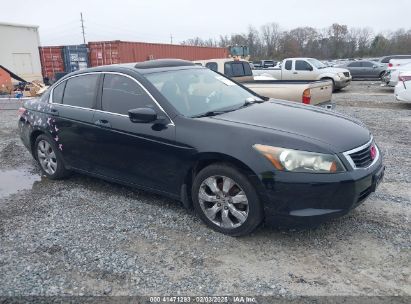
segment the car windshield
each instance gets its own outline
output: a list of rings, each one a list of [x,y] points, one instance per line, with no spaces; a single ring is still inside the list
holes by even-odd
[[[312,64],[312,65],[318,69],[326,68],[326,65],[318,60],[316,59],[311,58],[307,59],[308,62]]]
[[[230,80],[208,69],[190,69],[162,72],[148,74],[144,75],[181,114],[188,117],[194,117],[218,112],[231,111],[239,108],[245,105],[251,101],[261,101],[261,99],[236,84]]]

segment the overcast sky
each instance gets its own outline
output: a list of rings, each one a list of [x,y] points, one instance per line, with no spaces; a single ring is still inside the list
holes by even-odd
[[[177,43],[189,38],[198,36],[202,38],[218,38],[220,34],[228,34],[245,32],[250,24],[258,28],[265,23],[276,22],[284,29],[290,29],[301,26],[309,26],[321,29],[329,26],[335,22],[353,27],[371,27],[375,33],[396,30],[400,28],[411,29],[411,0],[346,0],[342,1],[318,0],[240,0],[234,1],[226,0],[96,0],[39,0],[17,4],[12,1],[4,1],[1,6],[1,12],[10,12],[0,16],[0,22],[6,22],[39,25],[41,45],[82,44],[80,24],[80,12],[83,12],[86,36],[86,41],[113,40],[120,40],[158,42],[170,42],[170,35],[173,35],[173,42]]]

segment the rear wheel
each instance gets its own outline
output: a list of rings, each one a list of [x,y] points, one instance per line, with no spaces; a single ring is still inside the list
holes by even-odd
[[[262,222],[263,214],[261,203],[255,189],[246,176],[237,169],[230,165],[224,164],[214,164],[205,168],[198,173],[194,180],[192,191],[193,203],[195,209],[200,218],[209,226],[215,230],[228,235],[235,236],[247,235],[251,232]]]
[[[69,172],[65,168],[63,162],[62,156],[56,145],[52,139],[45,135],[39,135],[37,138],[34,146],[35,148],[36,157],[44,174],[51,179],[58,179],[63,178],[67,176]]]
[[[379,79],[382,79],[383,75],[384,77],[385,71],[381,72],[379,75]]]

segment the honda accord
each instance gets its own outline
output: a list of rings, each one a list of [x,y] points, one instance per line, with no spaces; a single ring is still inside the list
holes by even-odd
[[[264,221],[278,225],[287,224],[315,224],[345,214],[365,200],[376,188],[385,173],[381,153],[369,131],[361,122],[336,112],[305,105],[265,98],[213,71],[182,60],[156,60],[134,64],[125,64],[92,68],[69,74],[54,84],[41,98],[27,101],[19,111],[19,133],[24,144],[38,162],[44,175],[51,179],[59,179],[67,176],[71,170],[165,195],[183,202],[186,207],[193,207],[199,216],[207,225],[220,232],[235,236],[248,234]]]

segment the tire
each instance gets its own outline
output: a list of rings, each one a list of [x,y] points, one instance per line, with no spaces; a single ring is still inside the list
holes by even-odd
[[[263,208],[254,186],[250,182],[246,176],[236,168],[228,164],[220,163],[218,164],[213,164],[203,169],[195,176],[192,188],[192,197],[194,209],[203,222],[213,229],[221,233],[232,236],[240,236],[249,234],[263,221]]]
[[[379,75],[379,79],[382,80],[383,75],[384,77],[385,71],[381,72]]]
[[[54,141],[54,140],[43,134],[37,137],[34,146],[34,151],[36,159],[38,162],[43,173],[49,178],[53,180],[61,179],[68,176],[69,172],[64,166],[63,158],[60,151]]]

